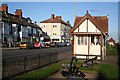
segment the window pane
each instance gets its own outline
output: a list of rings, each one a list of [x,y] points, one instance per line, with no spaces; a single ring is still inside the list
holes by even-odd
[[[92,34],[91,39],[91,45],[93,45],[94,44],[95,46],[94,40],[94,36]]]
[[[85,45],[87,45],[87,36],[85,36]]]
[[[100,36],[97,36],[97,40],[96,45],[100,45]]]
[[[84,43],[84,36],[81,36],[81,45],[85,44]]]
[[[78,45],[80,45],[80,36],[78,36]]]

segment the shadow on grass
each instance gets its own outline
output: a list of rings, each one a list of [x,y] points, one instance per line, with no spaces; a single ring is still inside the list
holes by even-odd
[[[98,74],[98,78],[97,76],[96,80],[106,80],[106,78],[104,74],[100,71]]]

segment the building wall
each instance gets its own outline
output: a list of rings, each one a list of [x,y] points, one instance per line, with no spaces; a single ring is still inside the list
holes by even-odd
[[[97,44],[96,45],[96,41],[95,44],[92,44],[91,41],[91,36],[93,35],[97,35],[95,34],[99,35],[99,38],[101,33],[100,31],[91,21],[86,19],[81,25],[80,24],[78,28],[75,28],[77,29],[73,31],[76,32],[82,32],[80,33],[85,32],[84,34],[87,33],[95,33],[91,35],[92,34],[89,34],[89,38],[87,34],[87,45],[78,45],[78,36],[80,36],[80,34],[74,35],[74,51],[73,49],[74,53],[74,54],[87,55],[99,55],[100,57],[101,53],[101,45],[102,45],[102,57],[104,58],[105,53],[104,55],[105,52],[104,39],[102,36],[102,44]],[[86,56],[77,56],[77,58],[82,58],[86,59]],[[100,59],[100,58],[101,57],[97,58]],[[88,57],[91,58],[93,57]],[[95,41],[95,39],[93,40]],[[89,50],[88,48],[89,46]]]
[[[40,26],[43,31],[47,33],[48,36],[50,36],[50,39],[59,39],[59,42],[61,42],[61,25],[62,27],[61,23],[40,23]],[[57,27],[53,27],[53,25],[57,25]],[[56,42],[57,42],[57,41],[56,40]]]
[[[87,25],[87,20],[85,20],[79,27],[79,32],[87,32],[87,26],[86,23]]]
[[[89,20],[86,19],[81,25],[80,24],[78,28],[75,28],[77,29],[73,32],[93,32],[100,33],[100,30],[88,19]]]
[[[114,46],[114,43],[113,42],[109,42],[109,45]]]
[[[74,36],[74,46],[75,46],[74,50],[75,52],[73,53],[78,54],[87,55],[88,53],[88,44],[86,45],[78,45],[78,37],[76,36]],[[88,39],[87,37],[87,41],[88,43]]]

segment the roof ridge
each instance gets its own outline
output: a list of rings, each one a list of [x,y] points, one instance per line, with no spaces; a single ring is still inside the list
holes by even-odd
[[[82,22],[84,22],[85,19],[87,19],[87,18],[90,19],[90,20],[93,24],[96,25],[97,28],[100,29],[100,31],[105,35],[106,34],[106,32],[103,28],[94,17],[90,15],[89,13],[87,13],[82,17],[82,16],[78,17],[75,18],[74,25],[73,29],[72,29],[69,32],[70,35],[79,25],[82,24]],[[106,25],[108,26],[105,22]],[[101,17],[101,16],[98,16]],[[108,19],[108,18],[105,18]],[[107,32],[108,32],[108,29]],[[81,19],[80,19],[81,18]],[[101,19],[102,20],[102,19]],[[103,21],[102,21],[103,22]]]

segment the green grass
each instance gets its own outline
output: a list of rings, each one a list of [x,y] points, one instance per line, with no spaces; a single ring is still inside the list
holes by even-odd
[[[97,72],[101,71],[103,75],[106,75],[104,76],[108,79],[106,80],[115,80],[115,77],[117,80],[118,76],[118,66],[114,64],[114,65],[102,63],[98,64],[94,64],[92,69],[92,66],[91,68],[89,67],[82,67],[79,66],[84,62],[78,62],[73,64],[76,64],[77,67],[80,67],[79,69],[80,71],[87,72]],[[61,61],[61,62],[53,64],[54,65],[44,67],[40,69],[30,72],[26,74],[21,75],[14,78],[22,78],[22,80],[29,80],[38,79],[39,80],[46,77],[59,70],[60,68],[62,63],[67,64],[71,63],[69,62],[71,61]]]
[[[115,80],[118,79],[118,70],[119,72],[117,64],[112,65],[114,64],[101,63],[99,64],[94,64],[92,69],[92,67],[81,67],[79,66],[84,62],[77,62],[76,64],[79,68],[80,67],[79,70],[85,72],[98,72],[102,71],[102,73],[107,79],[108,80],[113,80],[111,79]],[[66,64],[71,62],[63,62],[64,64],[67,63]],[[76,63],[72,63],[74,64]]]
[[[26,74],[21,75],[14,78],[22,78],[22,80],[29,80],[38,79],[39,80],[46,77],[55,72],[59,70],[60,69],[60,65],[56,63],[57,64],[54,64],[50,66],[44,67],[40,69],[30,72]]]
[[[99,71],[99,67],[97,66],[92,67],[94,68],[90,67],[80,67],[79,70],[86,72],[98,72]]]
[[[118,66],[114,64],[115,65],[109,64],[100,64],[100,69],[105,77],[108,79],[106,80],[108,80],[112,79],[110,80],[115,79],[113,80],[118,79],[118,75],[119,77],[118,73],[119,69],[118,71]]]

